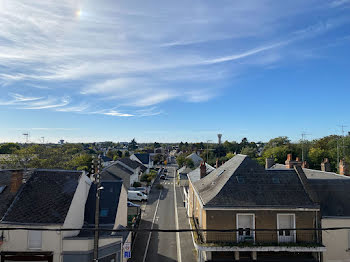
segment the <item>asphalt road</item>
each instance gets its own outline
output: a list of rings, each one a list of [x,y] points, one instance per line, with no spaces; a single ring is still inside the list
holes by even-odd
[[[167,180],[156,180],[155,184],[160,183],[165,187],[161,190],[157,190],[154,186],[149,196],[149,199],[147,204],[140,224],[140,228],[169,229],[176,229],[175,222],[174,186],[174,182],[175,168],[168,167],[168,173]],[[169,262],[178,261],[177,254],[176,233],[159,232],[154,232],[152,233],[138,233],[136,237],[134,245],[132,249],[132,258],[128,261],[137,262]]]

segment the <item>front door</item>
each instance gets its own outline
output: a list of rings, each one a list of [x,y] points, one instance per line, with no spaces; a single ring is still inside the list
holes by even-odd
[[[255,228],[254,225],[254,215],[252,214],[237,214],[237,227],[238,231],[237,234],[237,238],[238,242],[254,242],[254,231],[251,230]]]
[[[290,230],[295,228],[295,215],[293,214],[279,214],[277,215],[277,219],[278,239],[279,243],[286,243],[295,242],[295,230]]]

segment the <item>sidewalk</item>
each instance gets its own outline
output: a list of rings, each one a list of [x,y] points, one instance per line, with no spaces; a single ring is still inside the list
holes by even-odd
[[[191,232],[181,232],[180,235],[181,253],[182,261],[185,262],[196,262],[196,251],[193,243],[192,236]],[[182,188],[180,186],[176,186],[177,208],[178,212],[178,216],[179,228],[182,229],[191,229],[190,227],[188,218],[186,212],[186,208],[184,207],[183,196]]]

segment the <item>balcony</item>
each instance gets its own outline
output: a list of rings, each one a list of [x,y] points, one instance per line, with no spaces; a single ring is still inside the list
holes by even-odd
[[[201,230],[195,220],[191,220],[192,228],[197,230],[193,234],[195,242],[200,249],[204,250],[219,251],[223,249],[234,251],[234,250],[241,251],[276,251],[299,252],[321,252],[325,251],[325,247],[317,239],[316,231],[299,230],[259,231],[253,231],[249,229],[242,229],[232,232],[201,231]]]

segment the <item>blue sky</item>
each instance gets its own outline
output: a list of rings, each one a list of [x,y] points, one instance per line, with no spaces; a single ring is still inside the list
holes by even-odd
[[[62,138],[69,142],[104,141],[128,141],[135,137],[140,142],[158,141],[163,142],[216,140],[216,133],[222,133],[224,140],[241,140],[244,136],[249,139],[266,141],[273,137],[285,135],[297,141],[303,132],[309,133],[310,139],[340,132],[339,124],[349,124],[350,72],[350,0],[316,1],[312,0],[274,1],[261,0],[241,1],[184,1],[113,1],[85,1],[73,0],[51,1],[0,0],[0,141],[24,141],[23,132],[30,132],[30,141],[39,142],[41,137],[53,143]]]

